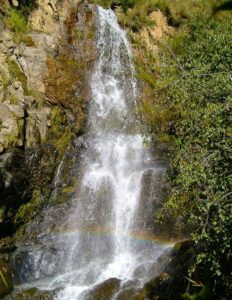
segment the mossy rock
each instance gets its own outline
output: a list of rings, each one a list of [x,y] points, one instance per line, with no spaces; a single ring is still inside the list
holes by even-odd
[[[191,259],[194,256],[195,252],[194,248],[194,244],[192,240],[184,240],[186,241],[181,241],[175,244],[171,253],[172,256],[177,257],[184,263],[188,262],[190,258]]]
[[[190,249],[192,249],[194,244],[192,240],[184,240],[179,242],[174,245],[173,250],[172,252],[173,256],[179,256],[179,257],[183,255],[184,253]]]
[[[142,293],[146,295],[146,298],[144,299],[169,299],[168,296],[168,292],[169,288],[168,288],[172,280],[172,279],[168,273],[163,272],[158,276],[145,285],[143,290]],[[157,298],[153,297],[157,295]]]
[[[144,295],[143,297],[142,293],[138,293],[137,289],[136,289],[132,287],[133,288],[128,288],[123,290],[118,294],[116,299],[119,300],[129,300],[127,299],[134,300],[144,300]]]
[[[54,106],[51,112],[51,117],[50,115],[51,121],[51,127],[49,131],[47,139],[48,143],[52,143],[56,148],[57,149],[59,154],[59,158],[61,158],[64,154],[64,153],[68,146],[71,140],[72,136],[71,130],[65,111],[58,106]]]
[[[93,288],[91,292],[84,298],[87,300],[107,300],[112,298],[119,289],[120,285],[120,280],[115,278],[111,278]]]
[[[55,295],[56,291],[41,291],[36,288],[31,288],[26,290],[20,291],[16,291],[10,295],[4,298],[4,300],[12,300],[10,299],[19,300],[53,300]]]
[[[191,263],[196,253],[194,248],[194,244],[192,240],[184,240],[186,241],[181,241],[175,244],[171,252],[170,253],[170,261],[165,267],[165,271],[169,273],[172,276],[181,280],[184,279],[185,272],[187,277],[187,269],[188,267]]]
[[[11,271],[8,265],[4,260],[0,258],[0,298],[10,293],[13,289],[13,284],[12,280]]]

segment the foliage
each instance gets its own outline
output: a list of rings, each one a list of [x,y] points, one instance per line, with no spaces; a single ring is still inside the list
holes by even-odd
[[[15,43],[19,43],[28,31],[29,29],[27,21],[24,15],[19,11],[15,9],[9,9],[7,12],[7,14],[4,19],[4,22],[6,26],[7,27],[14,32],[14,39]]]
[[[231,238],[232,223],[231,186],[232,182],[231,169],[232,154],[231,131],[232,86],[231,82],[232,62],[232,38],[230,33],[231,23],[227,21],[213,19],[193,21],[185,29],[185,34],[182,33],[171,39],[169,45],[162,45],[160,53],[161,65],[155,69],[156,79],[151,87],[156,98],[155,102],[143,104],[142,109],[144,119],[155,136],[158,131],[167,133],[171,122],[173,129],[173,158],[169,172],[169,178],[172,185],[171,195],[162,210],[158,222],[163,222],[169,229],[174,231],[178,229],[186,234],[190,228],[195,229],[192,236],[198,249],[198,255],[192,270],[192,276],[199,276],[199,268],[203,274],[207,274],[207,278],[214,287],[215,294],[220,295],[222,299],[229,299],[232,292],[231,278],[232,274],[229,267],[232,261],[231,254],[232,236]]]

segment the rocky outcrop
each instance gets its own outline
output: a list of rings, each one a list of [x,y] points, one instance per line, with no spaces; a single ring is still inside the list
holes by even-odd
[[[33,218],[47,205],[54,188],[55,177],[59,170],[59,166],[63,158],[61,177],[66,177],[66,171],[70,169],[69,159],[63,159],[64,154],[69,157],[67,150],[71,142],[83,132],[85,126],[88,97],[88,85],[89,71],[97,54],[95,44],[94,8],[78,0],[67,1],[49,0],[38,0],[38,5],[28,17],[28,25],[21,19],[24,28],[16,29],[11,17],[12,8],[9,3],[20,10],[22,6],[21,2],[15,3],[5,1],[0,11],[0,152],[0,252],[11,251],[14,247],[14,239],[9,240],[8,236],[12,236],[21,227],[15,237],[19,239],[23,232],[22,225],[28,222]],[[63,185],[59,187],[60,195],[58,203],[65,202],[77,183],[68,178]],[[53,205],[57,204],[56,199],[53,192]],[[20,13],[16,18],[23,18]]]
[[[154,25],[150,27],[144,27],[139,34],[141,39],[145,44],[147,49],[155,53],[157,53],[159,49],[159,48],[158,44],[161,39],[166,36],[170,36],[173,32],[173,28],[168,25],[167,18],[162,14],[160,10],[156,10],[158,11],[153,11],[149,16],[150,22],[154,23]]]
[[[86,300],[104,300],[111,299],[119,289],[120,287],[120,280],[115,278],[111,278],[100,284],[96,286],[89,292],[87,294],[85,297]]]

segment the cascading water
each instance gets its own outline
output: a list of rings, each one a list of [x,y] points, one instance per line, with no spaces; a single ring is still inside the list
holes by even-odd
[[[58,300],[83,298],[86,293],[80,292],[110,278],[116,278],[126,281],[136,279],[135,272],[142,264],[144,268],[149,261],[156,258],[163,250],[157,245],[150,245],[147,249],[135,242],[132,237],[137,225],[136,213],[139,207],[143,174],[149,169],[150,157],[148,151],[144,148],[143,139],[140,134],[136,116],[136,87],[130,49],[125,33],[119,26],[112,10],[106,10],[99,8],[99,19],[97,35],[97,44],[100,54],[93,73],[91,82],[92,96],[90,107],[87,143],[89,146],[83,158],[85,163],[83,169],[81,185],[76,196],[76,209],[69,221],[79,232],[71,247],[66,267],[66,272],[71,272],[71,277],[65,289],[59,294]],[[102,232],[108,233],[107,239],[102,237]],[[93,237],[90,231],[94,229],[97,234]]]
[[[119,26],[112,10],[106,10],[98,7],[97,43],[99,54],[91,80],[92,98],[90,102],[88,132],[85,138],[85,142],[88,146],[82,156],[82,169],[79,180],[80,184],[73,200],[73,210],[65,225],[67,234],[58,238],[53,236],[51,244],[55,245],[56,251],[48,256],[33,252],[34,269],[39,275],[34,277],[39,280],[36,287],[44,289],[62,288],[55,299],[60,300],[88,299],[88,293],[97,285],[111,278],[117,278],[122,286],[127,282],[133,282],[137,286],[143,283],[153,275],[152,270],[157,258],[163,251],[165,247],[156,243],[138,239],[139,232],[145,235],[149,234],[149,221],[152,217],[153,211],[147,197],[147,203],[144,202],[142,188],[145,176],[149,176],[154,179],[159,170],[143,143],[143,138],[140,133],[139,123],[136,114],[136,101],[137,93],[130,48],[125,33]],[[53,266],[53,276],[48,280],[41,280],[41,275],[49,265]],[[118,290],[114,295],[103,299],[117,299]],[[54,276],[54,267],[56,271]]]

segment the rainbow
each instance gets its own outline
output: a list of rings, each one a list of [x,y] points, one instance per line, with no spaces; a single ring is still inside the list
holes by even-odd
[[[59,236],[62,235],[83,235],[92,236],[113,237],[126,238],[137,241],[142,241],[154,243],[165,246],[172,246],[179,240],[169,239],[168,239],[162,236],[155,235],[154,233],[150,233],[141,231],[130,231],[129,233],[121,232],[115,232],[107,228],[106,228],[99,226],[93,226],[83,227],[79,228],[74,226],[69,227],[71,226],[66,227],[62,226],[63,227],[56,227],[52,229],[49,233],[50,234]]]

